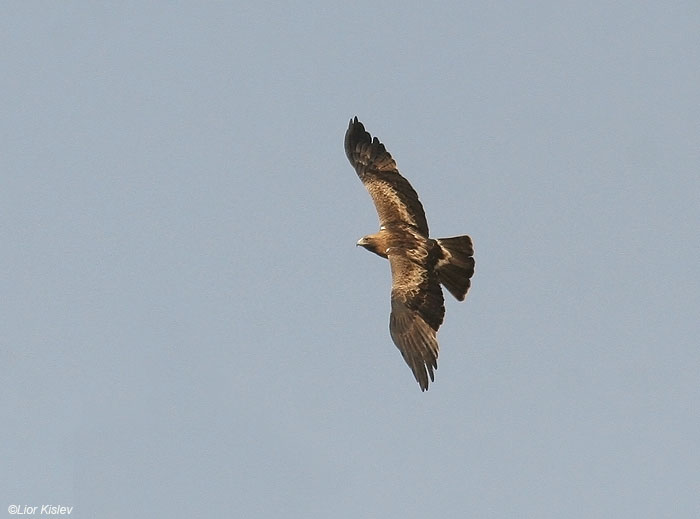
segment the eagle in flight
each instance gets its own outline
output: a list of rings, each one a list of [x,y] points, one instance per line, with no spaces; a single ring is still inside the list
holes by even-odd
[[[414,189],[399,172],[395,161],[382,143],[366,131],[362,123],[356,117],[350,120],[344,143],[347,157],[372,198],[381,224],[378,232],[361,238],[356,244],[378,255],[389,260],[392,276],[390,334],[423,391],[428,390],[429,380],[434,382],[434,371],[437,367],[438,345],[436,334],[443,321],[445,311],[441,283],[459,302],[465,299],[475,267],[473,243],[468,235],[433,240],[430,236],[424,210]]]

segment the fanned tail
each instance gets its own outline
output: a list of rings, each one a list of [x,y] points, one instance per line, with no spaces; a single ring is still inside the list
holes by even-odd
[[[437,241],[442,249],[442,257],[437,264],[437,269],[440,281],[455,298],[460,301],[464,300],[466,294],[470,287],[470,279],[474,273],[475,261],[473,257],[474,253],[473,243],[468,235],[438,239]]]

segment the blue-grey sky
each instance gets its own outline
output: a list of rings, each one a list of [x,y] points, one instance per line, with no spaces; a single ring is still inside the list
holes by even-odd
[[[0,407],[6,425],[0,429],[0,506],[52,504],[74,506],[72,517],[421,518],[427,517],[530,518],[694,518],[700,516],[700,245],[700,3],[689,2],[357,2],[9,2],[1,16],[0,263]],[[387,262],[355,246],[356,239],[378,229],[372,202],[344,156],[342,135],[355,114],[384,142],[421,197],[434,237],[468,233],[475,241],[477,266],[471,292],[463,304],[447,297],[438,371],[429,391],[422,394],[388,333],[390,274]]]

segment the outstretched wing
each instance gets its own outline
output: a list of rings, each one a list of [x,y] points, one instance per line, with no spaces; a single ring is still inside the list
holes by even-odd
[[[431,253],[420,248],[409,251],[390,249],[388,255],[391,266],[392,278],[390,329],[391,336],[406,362],[411,369],[422,390],[428,390],[428,375],[433,382],[439,349],[436,334],[443,320],[445,311],[443,296],[435,268],[434,249]]]
[[[385,226],[400,224],[412,226],[427,238],[428,227],[424,211],[417,194],[408,181],[400,175],[394,160],[381,142],[366,131],[362,123],[356,117],[351,120],[345,136],[345,151],[350,162],[373,199],[380,221],[380,225]]]

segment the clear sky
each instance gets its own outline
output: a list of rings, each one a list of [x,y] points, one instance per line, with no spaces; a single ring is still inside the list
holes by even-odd
[[[8,2],[0,19],[1,92],[0,187],[0,412],[0,515],[11,505],[73,505],[72,518],[219,517],[266,518],[695,518],[700,516],[700,176],[700,5],[697,1],[357,2]],[[423,394],[388,336],[390,266],[354,243],[379,227],[371,201],[343,154],[343,137],[349,118],[356,115],[384,142],[421,197],[434,237],[470,233],[476,246],[477,270],[466,302],[447,298],[436,382]]]

